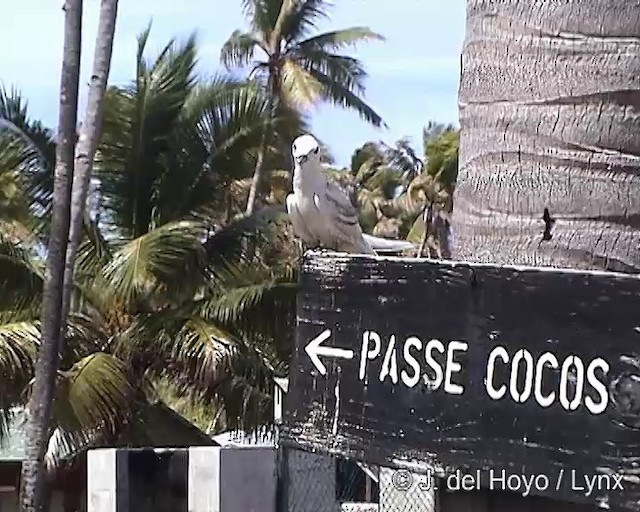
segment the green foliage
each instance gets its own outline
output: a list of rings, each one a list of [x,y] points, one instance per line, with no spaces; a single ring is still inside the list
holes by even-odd
[[[415,243],[422,243],[425,235],[425,216],[436,215],[445,220],[452,210],[452,198],[457,178],[459,133],[454,127],[430,122],[423,131],[423,156],[419,157],[408,139],[400,139],[391,146],[382,143],[368,142],[354,152],[349,170],[328,170],[328,175],[348,192],[358,210],[361,224],[366,232],[387,238],[406,239]],[[438,252],[439,241],[430,232],[427,236],[434,255]]]
[[[32,229],[41,230],[46,227],[53,187],[53,167],[55,155],[55,146],[52,132],[40,123],[29,118],[26,103],[16,89],[7,90],[0,84],[0,222],[5,223],[12,221],[20,223]],[[2,228],[6,233],[6,225]]]
[[[370,40],[383,40],[383,37],[366,27],[354,27],[314,35],[316,23],[327,16],[330,4],[327,0],[306,0],[297,2],[286,0],[245,0],[244,11],[249,20],[250,30],[246,32],[235,30],[223,46],[220,55],[221,62],[229,68],[251,66],[251,76],[258,78],[265,84],[271,80],[271,92],[279,101],[278,108],[291,114],[304,111],[319,101],[329,102],[357,112],[362,118],[376,126],[384,125],[382,118],[361,98],[365,88],[364,83],[367,75],[360,61],[353,57],[338,53]]]
[[[248,81],[221,75],[205,80],[196,77],[197,38],[171,42],[150,59],[146,48],[150,27],[139,36],[132,82],[107,90],[101,136],[96,153],[90,203],[76,265],[72,310],[65,333],[66,342],[57,379],[49,460],[54,461],[92,445],[126,443],[140,414],[160,397],[204,429],[256,428],[272,421],[273,376],[286,373],[292,349],[297,279],[290,228],[283,222],[283,203],[292,178],[283,168],[282,142],[305,126],[304,109],[322,100],[350,107],[376,126],[384,123],[361,98],[366,75],[360,61],[340,53],[357,43],[381,37],[364,27],[315,34],[314,23],[327,14],[327,1],[246,0],[245,5],[251,28],[249,33],[234,32],[220,55],[226,65],[254,67]],[[39,314],[55,152],[51,132],[28,118],[25,104],[16,91],[0,91],[0,282],[4,292],[0,302],[0,440],[11,420],[11,407],[23,404],[32,384],[34,359],[40,340]],[[424,133],[424,156],[418,157],[406,138],[393,144],[368,143],[354,153],[350,169],[326,171],[350,193],[366,232],[396,238],[412,238],[424,223],[426,207],[450,214],[457,171],[458,135],[452,128],[429,124]],[[249,216],[241,215],[258,154],[264,149],[271,171],[263,192],[270,205]],[[264,127],[275,136],[263,147]],[[270,78],[277,88],[265,88]]]
[[[187,400],[193,409],[205,407],[224,418],[224,426],[253,429],[271,420],[272,378],[286,368],[291,339],[291,314],[295,300],[295,277],[272,243],[281,228],[282,207],[267,208],[247,217],[238,215],[236,194],[253,169],[264,125],[278,131],[282,119],[269,115],[265,92],[256,81],[239,81],[222,75],[200,81],[195,74],[197,46],[194,36],[182,42],[172,41],[153,58],[145,56],[149,28],[139,36],[135,77],[129,85],[108,89],[94,168],[94,187],[90,194],[91,215],[86,219],[76,267],[73,301],[57,382],[53,413],[55,427],[49,460],[57,461],[60,455],[92,445],[124,442],[141,404],[156,400],[158,383]],[[39,320],[46,232],[24,227],[28,237],[0,236],[0,277],[5,293],[0,301],[0,436],[10,421],[10,408],[24,403],[33,374],[34,357],[40,340]],[[50,183],[55,149],[46,129],[28,120],[19,95],[0,96],[0,120],[12,128],[0,130],[0,220],[31,226],[31,219],[45,219],[50,197],[44,184]],[[28,216],[12,206],[18,198],[28,206]],[[262,257],[268,253],[279,265],[265,265]]]
[[[457,178],[458,168],[459,132],[451,126],[434,125],[430,123],[423,133],[423,143],[425,150],[426,165],[422,172],[413,180],[408,189],[408,194],[412,202],[422,204],[422,214],[415,219],[408,237],[410,241],[421,243],[420,253],[423,254],[426,248],[428,256],[443,257],[449,257],[449,249],[448,245],[450,216],[453,209],[453,195]]]

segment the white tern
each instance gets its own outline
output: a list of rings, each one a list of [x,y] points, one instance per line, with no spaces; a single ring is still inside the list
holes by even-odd
[[[414,248],[410,242],[386,239],[364,234],[359,224],[358,215],[350,200],[337,184],[327,179],[322,171],[319,143],[312,135],[302,135],[292,143],[292,154],[294,162],[293,192],[287,196],[286,203],[288,213],[297,237],[310,248],[321,248],[341,252],[363,254],[373,254],[387,252],[394,252]]]

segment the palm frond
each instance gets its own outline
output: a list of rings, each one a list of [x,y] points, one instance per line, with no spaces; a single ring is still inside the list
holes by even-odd
[[[281,70],[281,78],[280,93],[285,103],[293,108],[302,110],[315,104],[322,95],[324,88],[311,74],[296,62],[291,59],[286,59],[283,64]]]
[[[173,360],[182,361],[189,377],[189,386],[196,386],[202,399],[222,405],[227,424],[233,426],[238,424],[255,426],[264,422],[265,403],[270,404],[275,369],[270,359],[258,349],[237,339],[231,338],[212,324],[191,319],[187,329],[182,330],[178,352],[173,355]]]
[[[271,33],[276,24],[279,15],[284,2],[288,2],[290,0],[242,0],[243,10],[250,20],[251,27],[255,32],[267,35]]]
[[[146,62],[143,57],[145,39],[144,34],[140,37],[136,79],[126,88],[110,88],[105,98],[102,139],[96,157],[95,174],[99,182],[101,219],[130,239],[147,232],[154,224],[154,209],[158,206],[157,193],[158,182],[166,170],[165,158],[176,149],[173,143],[176,131],[180,129],[183,107],[195,85],[196,39],[193,35],[180,45],[172,40],[164,48],[153,62]]]
[[[241,376],[236,376],[222,384],[212,402],[216,415],[210,430],[214,434],[231,430],[239,430],[247,434],[263,432],[273,425],[273,381],[271,376],[258,384]]]
[[[307,71],[324,89],[324,99],[344,108],[355,110],[365,120],[377,127],[386,126],[382,119],[361,97],[364,93],[364,81],[367,75],[360,62],[354,58],[334,54],[307,47],[301,55],[304,67]]]
[[[107,351],[110,349],[110,334],[106,328],[105,324],[100,319],[85,313],[77,312],[71,312],[67,322],[67,328],[65,336],[66,342],[61,367],[70,367],[71,365],[84,357],[96,352]]]
[[[365,82],[367,74],[362,64],[358,59],[351,57],[332,53],[313,47],[307,47],[296,53],[300,57],[302,66],[311,74],[315,77],[321,76],[325,77],[324,81],[317,78],[321,83],[326,86],[325,82],[328,80],[340,85],[344,88],[357,95],[362,95],[365,91]]]
[[[129,406],[135,391],[129,379],[126,365],[120,360],[109,354],[97,352],[87,356],[75,363],[69,370],[60,372],[53,408],[53,416],[60,427],[67,431],[76,431],[97,428],[105,428],[114,432],[129,414]]]
[[[60,468],[63,462],[73,458],[77,456],[85,450],[95,445],[102,437],[103,433],[101,429],[97,428],[82,430],[76,430],[68,431],[56,426],[49,440],[44,461],[47,467],[50,471],[54,471]]]
[[[236,339],[215,325],[197,317],[191,317],[184,322],[173,340],[165,339],[170,346],[171,359],[183,368],[189,379],[201,389],[214,392],[216,386],[230,375],[232,366],[232,359],[238,343]]]
[[[343,85],[335,81],[328,75],[316,70],[310,70],[310,74],[325,87],[325,96],[326,100],[338,106],[356,111],[362,119],[377,127],[385,127],[387,126],[380,115],[362,99],[356,94]]]
[[[381,35],[374,32],[368,27],[359,26],[323,33],[309,38],[297,44],[304,51],[305,48],[309,48],[318,49],[326,51],[336,51],[356,46],[359,43],[371,41],[383,41],[386,39]]]
[[[0,285],[4,291],[0,299],[0,309],[8,309],[15,310],[30,306],[35,302],[39,301],[41,296],[44,276],[44,261],[35,254],[30,247],[10,240],[0,234]]]
[[[4,223],[16,220],[24,223],[29,221],[29,201],[26,191],[28,184],[22,171],[22,167],[25,157],[25,143],[11,136],[3,136],[0,132],[0,218]]]
[[[258,347],[254,341],[246,341],[216,324],[196,315],[188,314],[182,317],[178,311],[163,311],[159,313],[138,318],[125,335],[129,341],[124,341],[119,350],[127,359],[136,360],[145,367],[148,377],[164,379],[180,394],[187,394],[193,398],[206,403],[216,403],[239,382],[258,390],[268,390],[274,375],[276,359]]]
[[[401,138],[395,142],[393,146],[385,146],[385,158],[391,166],[399,170],[401,174],[410,180],[423,170],[424,162],[417,155],[408,138]]]
[[[278,116],[271,116],[268,110],[268,99],[262,87],[255,82],[238,82],[222,77],[218,77],[201,89],[201,106],[196,122],[198,134],[208,152],[207,166],[223,180],[242,178],[248,176],[253,169],[252,151],[256,151],[260,145],[262,131],[266,128],[277,132],[283,120]]]
[[[425,154],[427,162],[426,168],[426,172],[436,179],[448,189],[454,186],[457,179],[458,167],[459,133],[454,130],[445,130],[436,137],[425,140]]]
[[[16,407],[6,406],[0,405],[0,448],[4,448],[6,444],[7,438],[11,439],[11,431],[16,422]],[[9,400],[0,400],[0,403],[5,402],[9,403]]]
[[[280,37],[288,44],[303,40],[313,30],[317,28],[319,22],[328,19],[328,12],[333,4],[327,0],[301,0],[294,3],[290,13],[283,23],[280,32]]]
[[[77,280],[82,280],[86,278],[94,279],[100,275],[103,269],[112,258],[112,249],[105,239],[95,222],[90,225],[84,224],[84,237],[81,241],[77,254],[76,261],[76,266],[74,274]]]
[[[15,182],[25,194],[28,199],[31,211],[40,222],[38,228],[46,226],[46,217],[50,211],[50,207],[53,187],[53,170],[55,158],[55,145],[52,132],[37,121],[30,120],[28,116],[27,105],[17,90],[12,88],[9,92],[5,87],[0,86],[0,172],[5,173],[20,172]]]
[[[194,283],[184,280],[191,276],[198,275],[204,267],[205,252],[202,244],[207,232],[207,226],[203,222],[186,220],[163,225],[127,243],[116,251],[104,270],[104,277],[115,298],[132,307],[139,299],[147,296],[160,287],[166,287],[176,294],[180,294],[180,290],[189,289]]]
[[[280,204],[263,207],[249,216],[240,216],[232,220],[227,224],[216,229],[210,231],[203,245],[206,253],[207,269],[212,278],[216,280],[222,280],[229,276],[235,275],[237,269],[255,264],[255,252],[248,250],[249,244],[254,246],[268,241],[271,233],[271,228],[282,222],[286,222],[287,216],[284,206]]]
[[[20,321],[0,325],[0,409],[5,409],[9,406],[17,403],[23,391],[32,377],[34,361],[40,340],[39,322]]]
[[[244,33],[239,30],[235,30],[223,45],[220,52],[220,61],[227,69],[245,66],[251,62],[255,54],[256,48],[260,46],[260,41],[254,34],[248,33]]]
[[[282,279],[264,282],[242,282],[241,278],[232,286],[220,293],[202,300],[196,303],[198,313],[208,320],[222,326],[226,329],[237,333],[246,339],[260,340],[264,343],[272,343],[277,344],[277,351],[280,355],[285,354],[291,349],[293,327],[295,323],[295,308],[298,286],[291,275]]]

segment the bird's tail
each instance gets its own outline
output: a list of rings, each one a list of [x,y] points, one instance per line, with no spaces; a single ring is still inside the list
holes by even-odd
[[[365,239],[376,253],[395,252],[411,249],[415,249],[415,246],[411,243],[406,241],[394,240],[376,237],[365,233],[363,235]]]

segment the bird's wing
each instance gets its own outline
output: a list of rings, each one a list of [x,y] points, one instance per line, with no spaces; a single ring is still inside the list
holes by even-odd
[[[347,196],[339,186],[331,181],[326,180],[325,199],[327,205],[334,220],[346,226],[354,226],[360,229],[358,215],[355,208]]]
[[[290,220],[293,226],[296,236],[304,242],[307,243],[312,243],[314,237],[311,235],[297,206],[296,199],[294,194],[289,194],[286,199],[286,205]]]
[[[325,214],[327,218],[331,235],[337,239],[341,246],[345,246],[350,248],[356,252],[366,254],[373,254],[374,252],[367,242],[363,237],[363,233],[359,221],[358,215],[355,208],[349,199],[339,186],[327,180],[324,195]]]

